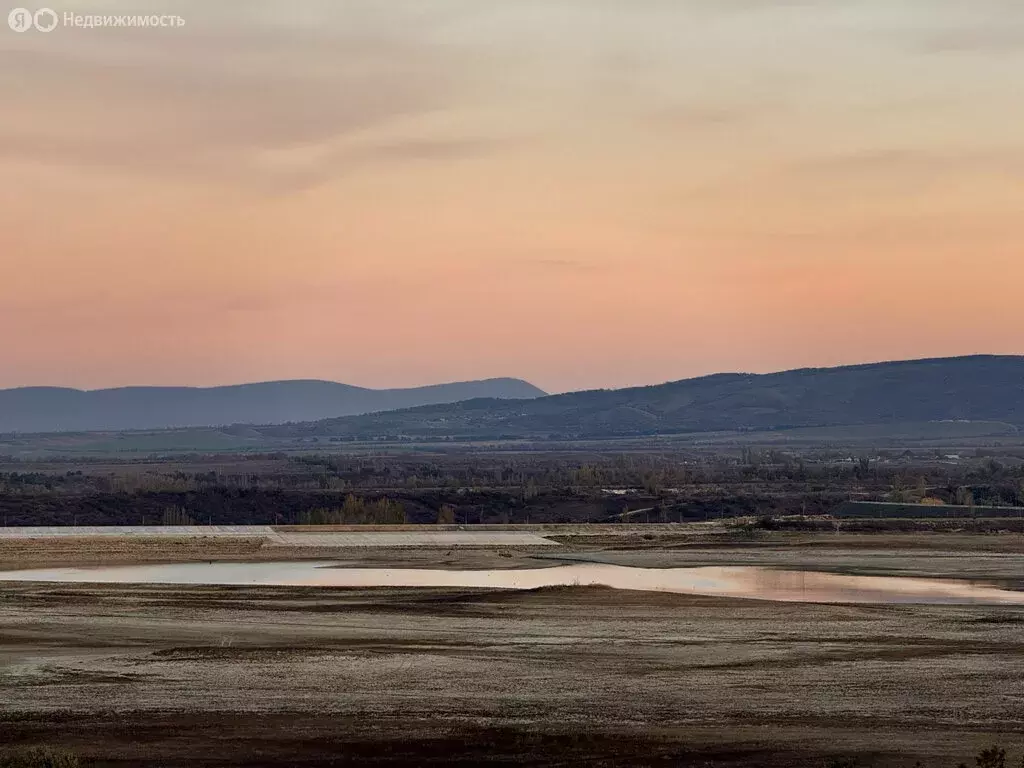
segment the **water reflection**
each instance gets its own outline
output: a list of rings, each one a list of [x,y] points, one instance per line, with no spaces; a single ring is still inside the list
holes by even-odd
[[[343,563],[306,561],[278,563],[204,563],[84,568],[63,568],[0,572],[0,580],[21,581],[168,584],[365,587],[471,587],[522,589],[566,585],[602,585],[612,588],[784,601],[854,603],[1011,604],[1024,605],[1024,593],[961,581],[899,577],[857,576],[816,572],[790,571],[747,566],[662,569],[635,568],[601,564],[579,564],[528,570],[448,570],[364,568],[345,568]]]

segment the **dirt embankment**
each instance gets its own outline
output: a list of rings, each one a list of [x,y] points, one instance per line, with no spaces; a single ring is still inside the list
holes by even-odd
[[[989,566],[998,562],[999,556],[1024,555],[1024,535],[1011,533],[993,534],[924,532],[902,533],[804,533],[738,530],[731,526],[696,524],[692,525],[552,526],[502,527],[486,526],[480,529],[528,531],[558,543],[558,547],[521,545],[507,546],[342,546],[345,536],[339,536],[339,546],[288,546],[262,536],[110,536],[7,538],[0,536],[0,570],[49,567],[215,561],[245,561],[344,560],[354,566],[482,569],[534,567],[555,562],[592,561],[651,567],[680,567],[729,563],[902,575],[915,572],[925,575],[973,578],[1024,578],[1024,570],[1008,565],[1007,569],[964,570],[955,561],[962,556],[988,555]],[[351,526],[325,526],[311,529],[279,528],[286,533],[297,530],[344,534],[370,531]],[[402,527],[402,530],[437,534],[444,527]],[[381,527],[372,532],[389,532]],[[452,530],[478,530],[473,527]]]

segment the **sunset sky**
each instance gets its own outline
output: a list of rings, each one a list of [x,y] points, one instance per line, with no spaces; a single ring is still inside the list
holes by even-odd
[[[131,384],[219,384],[271,379],[322,378],[366,386],[407,386],[491,376],[521,376],[550,391],[659,382],[723,370],[762,371],[878,360],[989,352],[1024,354],[1024,1],[1006,0],[366,0],[128,3],[97,0],[51,6],[60,13],[177,13],[187,24],[175,29],[59,29],[16,33],[0,22],[0,387],[43,384],[90,388]]]

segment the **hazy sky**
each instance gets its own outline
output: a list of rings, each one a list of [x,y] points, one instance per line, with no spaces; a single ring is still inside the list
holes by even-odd
[[[18,34],[0,24],[0,385],[218,384],[260,379],[323,378],[370,386],[396,386],[503,375],[522,376],[551,391],[656,382],[723,370],[765,371],[800,366],[983,352],[1024,353],[1024,1],[1011,0],[278,0],[274,2],[53,2],[58,13],[177,13],[187,22],[178,29],[59,29]]]

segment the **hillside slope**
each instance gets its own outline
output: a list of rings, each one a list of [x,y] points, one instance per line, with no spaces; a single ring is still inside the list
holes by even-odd
[[[430,438],[447,436],[472,438],[509,437],[595,437],[747,429],[764,429],[953,420],[991,420],[1024,426],[1024,357],[975,356],[971,357],[894,362],[823,369],[803,369],[770,374],[721,374],[648,387],[580,392],[512,402],[485,399],[323,421],[281,430],[266,430],[268,436],[330,435],[359,437],[395,435]]]

